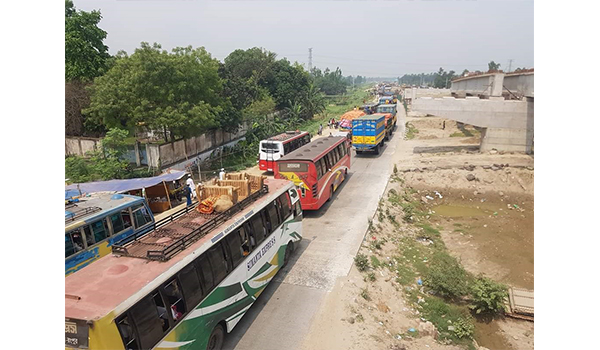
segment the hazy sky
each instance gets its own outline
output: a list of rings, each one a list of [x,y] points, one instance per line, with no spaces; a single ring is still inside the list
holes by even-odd
[[[103,18],[99,26],[109,33],[105,42],[111,54],[123,49],[131,54],[142,41],[160,43],[167,51],[178,46],[203,46],[215,57],[222,60],[233,50],[240,48],[262,47],[290,60],[308,64],[308,47],[313,47],[313,65],[322,68],[339,66],[345,75],[388,76],[400,76],[406,73],[433,72],[441,67],[461,73],[463,69],[486,70],[490,59],[500,63],[504,69],[508,68],[508,60],[513,59],[512,68],[534,66],[534,6],[532,1],[395,0],[315,1],[282,1],[154,0],[73,0],[76,8],[88,11],[95,9],[101,10]]]

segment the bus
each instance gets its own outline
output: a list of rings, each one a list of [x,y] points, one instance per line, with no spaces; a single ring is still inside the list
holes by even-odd
[[[293,131],[289,131],[272,137],[268,138],[270,139],[260,141],[259,148],[259,169],[265,171],[273,171],[275,167],[275,162],[284,155],[289,153],[297,149],[311,141],[311,135],[307,132]]]
[[[65,204],[65,274],[68,275],[85,267],[109,253],[113,244],[135,234],[140,234],[148,231],[154,226],[154,218],[144,198],[122,194],[115,194],[81,199],[77,202]]]
[[[144,235],[136,236],[114,245],[113,252],[90,266],[65,278],[65,349],[115,350],[156,349],[217,350],[221,348],[225,335],[233,329],[281,268],[286,264],[302,236],[302,211],[298,193],[293,183],[287,180],[267,179],[264,186],[224,212],[216,214],[202,214],[196,210],[174,213],[170,222]]]
[[[328,137],[320,138],[279,159],[275,172],[275,178],[292,180],[299,189],[302,206],[303,210],[317,210],[326,202],[330,200],[334,192],[345,178],[351,165],[351,149],[350,140],[346,137],[338,137],[330,136]]]

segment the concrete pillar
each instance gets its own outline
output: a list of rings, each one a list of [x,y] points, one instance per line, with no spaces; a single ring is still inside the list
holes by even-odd
[[[139,147],[139,143],[136,139],[136,141],[134,144],[134,149],[136,165],[138,167],[142,166],[141,165],[141,161]]]
[[[492,80],[490,90],[490,96],[497,97],[502,95],[504,78],[505,74],[503,73],[497,73],[499,74],[494,74]]]
[[[416,88],[412,88],[411,91],[411,98],[413,102],[416,100]]]

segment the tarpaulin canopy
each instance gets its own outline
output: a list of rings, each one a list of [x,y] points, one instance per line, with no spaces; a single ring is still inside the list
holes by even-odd
[[[170,172],[155,177],[115,180],[92,182],[68,185],[65,189],[65,197],[68,198],[68,190],[77,190],[78,186],[82,193],[111,192],[123,193],[128,191],[151,187],[161,183],[180,179],[188,173],[184,171],[177,171],[171,170]]]

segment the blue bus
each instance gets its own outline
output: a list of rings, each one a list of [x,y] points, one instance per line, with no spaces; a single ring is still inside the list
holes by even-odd
[[[68,275],[88,265],[98,259],[110,253],[113,244],[136,234],[142,234],[154,228],[155,220],[144,198],[130,195],[116,194],[82,199],[75,203],[65,204],[65,274]]]

